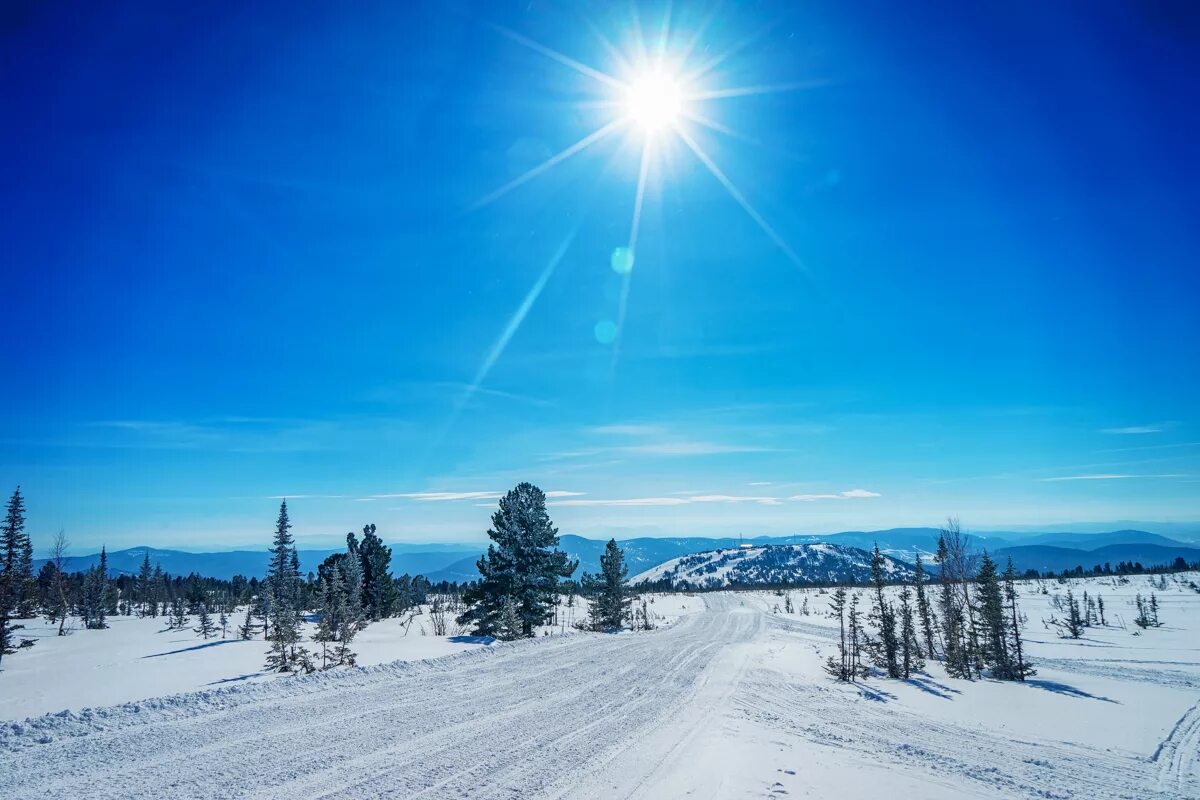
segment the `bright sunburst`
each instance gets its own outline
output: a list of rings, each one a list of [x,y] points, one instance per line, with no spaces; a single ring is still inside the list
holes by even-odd
[[[763,83],[747,86],[722,86],[720,67],[730,56],[752,42],[748,38],[693,65],[692,54],[708,48],[700,48],[713,15],[693,31],[682,36],[670,29],[669,10],[652,42],[643,38],[636,12],[631,20],[634,37],[630,50],[623,52],[589,22],[592,31],[616,67],[616,75],[596,68],[502,26],[491,26],[501,35],[591,80],[604,94],[605,99],[581,105],[611,111],[608,120],[592,132],[478,200],[470,207],[474,210],[491,203],[620,130],[640,138],[640,160],[637,183],[633,189],[632,210],[628,240],[613,251],[612,268],[623,277],[616,323],[605,322],[607,335],[596,340],[612,345],[612,364],[616,366],[634,266],[642,213],[652,162],[660,162],[672,140],[682,143],[721,185],[750,218],[795,265],[804,269],[799,257],[751,203],[696,138],[696,130],[702,127],[743,143],[752,140],[701,111],[703,105],[720,99],[808,89],[822,84],[818,81]],[[559,253],[538,280],[491,351],[467,395],[480,386],[558,263]],[[680,45],[671,44],[674,34]]]
[[[636,77],[625,89],[624,108],[629,118],[647,134],[656,134],[677,124],[683,111],[684,97],[678,78],[661,69],[650,69]]]

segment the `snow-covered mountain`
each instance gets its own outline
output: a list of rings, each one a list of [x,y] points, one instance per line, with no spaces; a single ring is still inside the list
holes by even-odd
[[[762,545],[720,549],[677,557],[641,573],[632,579],[632,583],[668,581],[676,588],[716,588],[732,586],[866,582],[870,577],[871,553],[861,548],[825,543],[811,544]],[[910,578],[914,570],[907,563],[885,555],[885,566],[889,579]]]

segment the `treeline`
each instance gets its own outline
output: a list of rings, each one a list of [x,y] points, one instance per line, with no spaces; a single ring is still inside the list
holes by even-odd
[[[1086,570],[1082,565],[1056,572],[1051,570],[1040,572],[1035,569],[1026,570],[1023,577],[1032,579],[1039,578],[1049,579],[1060,578],[1064,579],[1090,577],[1169,574],[1186,571],[1200,571],[1200,560],[1189,563],[1182,556],[1178,556],[1169,564],[1145,566],[1140,561],[1121,561],[1114,567],[1108,562],[1097,564]]]
[[[347,552],[331,555],[313,572],[300,576],[293,546],[288,550],[287,567],[295,566],[295,580],[286,596],[271,587],[279,587],[274,551],[271,574],[264,580],[238,575],[229,580],[190,574],[185,577],[166,573],[146,555],[136,575],[111,573],[104,546],[95,567],[70,573],[64,568],[68,541],[60,530],[49,548],[49,558],[34,575],[32,543],[25,529],[24,499],[18,486],[8,501],[0,534],[0,659],[34,643],[34,639],[19,636],[25,621],[42,616],[63,636],[71,632],[68,622],[75,618],[83,628],[101,630],[109,627],[108,619],[115,616],[161,617],[170,629],[188,629],[196,619],[195,632],[204,639],[214,635],[270,638],[272,610],[291,607],[301,619],[309,610],[330,608],[329,586],[335,574],[341,581],[343,568],[352,573],[352,562],[360,572],[353,598],[344,602],[356,626],[388,617],[410,615],[432,597],[457,598],[463,590],[457,583],[442,581],[433,585],[422,576],[390,574],[391,552],[377,536],[373,524],[364,528],[362,541],[348,533]],[[342,647],[336,659],[329,656],[331,643],[340,643],[348,630],[334,606],[333,612],[320,614],[325,630],[319,630],[324,665],[347,662],[351,655]],[[288,648],[289,658],[277,667],[293,668],[300,663],[300,653]],[[240,623],[231,619],[244,607]],[[281,508],[282,521],[286,523],[286,502]]]
[[[1023,617],[1017,605],[1016,574],[1010,559],[1002,575],[986,551],[977,556],[953,519],[940,533],[936,561],[939,570],[935,582],[930,580],[918,553],[912,581],[902,581],[893,601],[885,590],[889,585],[886,562],[877,545],[873,551],[869,597],[870,609],[865,615],[859,607],[860,595],[839,586],[832,595],[830,615],[839,621],[838,654],[827,659],[826,671],[839,681],[853,681],[870,676],[873,667],[886,677],[907,679],[924,668],[926,658],[941,660],[949,676],[970,679],[981,678],[986,670],[994,679],[1022,681],[1036,672],[1025,656],[1021,632]]]

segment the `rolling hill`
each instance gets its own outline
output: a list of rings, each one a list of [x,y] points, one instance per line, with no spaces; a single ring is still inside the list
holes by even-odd
[[[791,584],[864,583],[870,578],[871,553],[863,549],[827,543],[809,544],[755,545],[720,549],[688,555],[673,559],[643,572],[632,579],[632,583],[667,581],[675,588],[719,588],[729,586],[770,586]],[[913,571],[910,565],[885,555],[888,578],[895,579],[911,577]]]

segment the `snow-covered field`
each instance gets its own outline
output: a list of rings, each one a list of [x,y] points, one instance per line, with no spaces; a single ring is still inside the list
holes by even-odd
[[[165,695],[267,680],[287,680],[291,677],[262,671],[267,647],[260,631],[255,639],[239,641],[235,630],[245,617],[243,608],[233,615],[225,638],[200,639],[191,629],[168,630],[165,618],[109,617],[109,629],[98,631],[70,627],[69,636],[57,636],[57,627],[41,619],[21,621],[26,627],[17,636],[36,640],[35,646],[4,658],[0,665],[0,720],[16,720],[61,711],[113,705]],[[393,618],[370,624],[353,640],[359,666],[435,658],[490,645],[487,640],[459,634],[451,619],[449,636],[434,636],[428,605],[410,619]],[[652,595],[645,595],[653,625],[667,625],[690,610],[702,610],[704,601],[678,594]],[[540,628],[537,635],[577,633],[573,623],[587,618],[587,602],[578,597],[569,608],[564,597],[560,607],[560,625]],[[303,629],[308,640],[317,627],[310,621]],[[310,641],[306,645],[317,653],[319,662],[320,647]]]
[[[1104,596],[1110,628],[1089,628],[1080,640],[1064,641],[1042,624],[1065,585],[1022,583],[1028,650],[1039,671],[1027,684],[949,679],[936,664],[912,681],[871,680],[859,686],[835,684],[819,668],[833,648],[834,621],[824,616],[828,593],[792,591],[797,614],[775,613],[784,600],[770,591],[655,598],[655,608],[677,603],[678,622],[651,632],[549,636],[513,644],[461,645],[409,631],[408,641],[466,650],[449,656],[292,678],[220,683],[204,692],[0,724],[0,797],[478,797],[482,798],[741,797],[909,797],[1200,798],[1200,594],[1185,584],[1193,574],[1169,578],[1159,595],[1162,627],[1140,632],[1132,625],[1134,593],[1150,593],[1149,579],[1072,581],[1073,590]],[[60,646],[78,648],[76,660],[52,660],[18,686],[44,682],[88,703],[105,702],[87,688],[134,667],[99,664],[80,631]],[[241,658],[238,642],[144,660],[158,664],[180,658]],[[5,660],[0,700],[7,703],[19,660],[55,641]],[[380,659],[411,656],[381,628]],[[145,691],[171,692],[152,669],[140,678]],[[359,649],[364,661],[373,660],[368,630]],[[259,668],[263,644],[255,642],[251,670]],[[190,639],[157,649],[165,653],[199,641]]]

